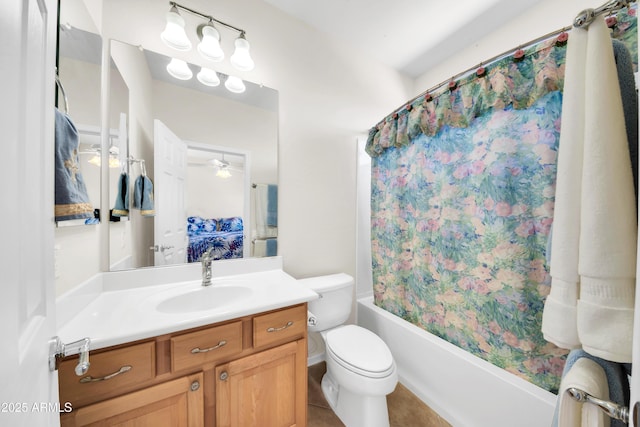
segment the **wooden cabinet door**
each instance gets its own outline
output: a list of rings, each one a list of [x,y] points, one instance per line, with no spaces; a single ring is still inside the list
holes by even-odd
[[[61,418],[62,426],[108,426],[131,427],[202,427],[204,423],[203,374],[198,373],[162,383],[145,389],[84,407],[65,415]]]
[[[307,391],[306,340],[298,340],[218,366],[216,370],[216,427],[306,427]]]

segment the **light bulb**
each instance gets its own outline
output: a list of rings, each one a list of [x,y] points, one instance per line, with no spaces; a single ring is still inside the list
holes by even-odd
[[[109,168],[117,168],[121,166],[120,162],[118,158],[113,156],[109,156]]]
[[[225,82],[225,86],[230,92],[237,93],[241,93],[245,92],[246,88],[243,82],[240,78],[233,76],[228,76],[227,80]]]
[[[207,86],[214,87],[218,86],[220,84],[220,80],[217,74],[214,70],[208,68],[202,67],[200,71],[197,75],[197,78],[199,82]]]
[[[251,57],[249,52],[250,48],[249,42],[244,38],[244,35],[242,35],[235,40],[235,50],[233,55],[231,56],[230,61],[233,66],[239,70],[244,71],[249,71],[253,69],[255,65]]]
[[[210,23],[202,26],[198,27],[198,33],[201,39],[200,43],[197,46],[197,50],[204,58],[215,62],[219,62],[223,60],[225,55],[220,45],[220,36],[218,31]]]
[[[167,23],[165,29],[161,34],[161,38],[166,45],[174,49],[182,51],[187,51],[191,49],[192,45],[186,34],[184,27],[185,27],[185,22],[178,12],[178,10],[174,5],[171,10],[167,13],[166,18]]]
[[[88,163],[99,167],[101,164],[101,158],[99,153],[91,157],[88,161]]]
[[[231,177],[231,174],[228,169],[224,168],[219,168],[216,174],[216,176],[222,178],[226,178],[224,179]]]
[[[192,78],[193,74],[191,70],[186,62],[180,59],[172,58],[170,62],[166,68],[168,73],[175,78],[182,80],[188,80]]]

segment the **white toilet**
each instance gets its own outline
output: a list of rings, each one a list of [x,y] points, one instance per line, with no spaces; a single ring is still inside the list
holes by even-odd
[[[335,413],[347,427],[389,427],[386,395],[394,390],[397,383],[397,370],[391,352],[383,340],[369,330],[356,325],[342,325],[348,318],[351,311],[354,280],[351,276],[341,273],[299,280],[300,283],[319,294],[320,298],[309,303],[308,308],[311,316],[315,318],[315,325],[309,324],[310,350],[321,346],[317,339],[314,340],[314,332],[319,332],[324,342],[327,371],[322,380],[322,389],[325,397]],[[320,360],[316,356],[314,363]]]

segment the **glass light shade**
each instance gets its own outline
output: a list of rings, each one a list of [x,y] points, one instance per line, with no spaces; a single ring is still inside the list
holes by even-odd
[[[192,78],[193,74],[191,70],[186,62],[180,59],[172,58],[170,62],[166,68],[168,73],[175,78],[182,80],[188,80]]]
[[[253,69],[255,65],[249,53],[250,47],[249,43],[242,35],[235,40],[235,49],[234,54],[230,57],[230,61],[233,66],[239,70],[244,71],[249,71]]]
[[[220,84],[220,80],[217,74],[214,70],[208,68],[202,67],[200,71],[197,75],[197,78],[199,82],[207,86],[215,87]]]
[[[201,38],[201,40],[197,47],[198,52],[205,58],[214,62],[219,62],[223,60],[225,55],[220,45],[220,34],[212,25],[208,24],[198,28],[198,33]]]
[[[191,49],[192,45],[186,34],[184,27],[185,27],[185,21],[179,14],[175,6],[166,14],[166,21],[167,21],[165,29],[161,34],[161,38],[166,45],[174,49],[182,51],[187,51]]]
[[[108,163],[108,167],[111,168],[117,168],[121,166],[120,162],[118,158],[111,155],[109,157]],[[101,165],[101,158],[99,153],[91,157],[88,161],[88,163],[98,167],[102,166]]]
[[[228,178],[232,176],[228,169],[224,168],[219,168],[216,174],[217,177],[224,178],[224,179]]]
[[[109,168],[116,168],[120,167],[120,162],[118,158],[111,156],[109,158]]]
[[[241,93],[245,92],[246,88],[243,82],[240,78],[233,76],[228,76],[227,80],[225,82],[225,86],[230,92],[237,93]]]
[[[101,158],[99,153],[94,155],[88,160],[88,163],[99,167],[101,164]]]

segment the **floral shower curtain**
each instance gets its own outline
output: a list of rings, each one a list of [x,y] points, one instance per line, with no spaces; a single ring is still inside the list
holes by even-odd
[[[529,48],[520,59],[506,58],[454,83],[446,90],[417,100],[370,132],[366,150],[372,157],[372,239],[374,298],[377,305],[482,358],[552,392],[558,389],[566,351],[545,342],[540,331],[542,311],[550,282],[546,257],[546,249],[553,216],[557,146],[559,138],[565,51],[564,38],[560,37]],[[633,9],[618,14],[614,35],[627,43],[636,59],[635,13]]]

